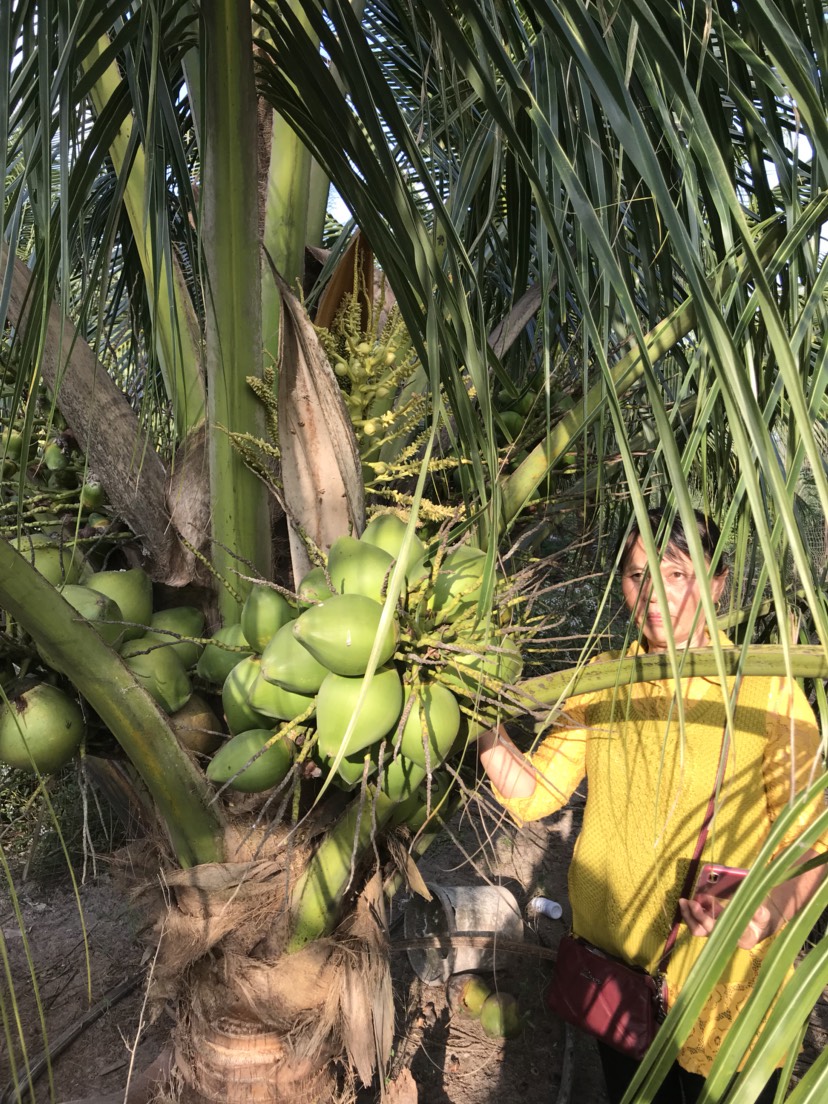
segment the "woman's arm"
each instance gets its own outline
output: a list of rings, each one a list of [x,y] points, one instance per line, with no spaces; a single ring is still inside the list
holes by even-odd
[[[529,762],[509,738],[504,726],[500,724],[480,735],[477,742],[481,765],[499,793],[507,800],[531,797],[534,793],[537,785],[536,774]]]

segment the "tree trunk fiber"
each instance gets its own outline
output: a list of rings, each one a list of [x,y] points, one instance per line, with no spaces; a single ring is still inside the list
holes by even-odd
[[[282,1033],[246,1022],[225,1019],[212,1024],[202,1021],[192,1024],[184,1042],[175,1047],[176,1064],[189,1088],[185,1098],[219,1104],[314,1104],[334,1099],[335,1081],[330,1061],[322,1064],[309,1058],[297,1059],[290,1054]]]
[[[286,953],[293,925],[290,909],[291,893],[312,855],[312,840],[324,833],[325,818],[314,827],[247,829],[240,823],[227,829],[224,852],[234,861],[202,864],[187,870],[169,868],[159,880],[157,853],[133,849],[128,861],[131,871],[145,870],[147,882],[139,894],[139,906],[148,912],[152,924],[151,943],[158,943],[148,998],[153,1008],[177,1008],[174,1044],[173,1090],[183,1086],[183,1100],[198,1104],[314,1104],[349,1099],[354,1076],[370,1085],[376,1070],[388,1064],[393,1033],[393,1006],[381,878],[372,878],[333,935],[307,943],[300,951]]]

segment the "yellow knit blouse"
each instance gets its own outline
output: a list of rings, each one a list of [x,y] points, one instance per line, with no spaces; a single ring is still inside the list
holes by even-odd
[[[563,806],[586,775],[589,786],[584,818],[568,875],[574,932],[610,953],[655,972],[674,918],[677,903],[713,788],[720,758],[726,713],[720,680],[696,677],[682,681],[685,719],[683,738],[677,715],[674,680],[643,682],[570,698],[554,732],[545,737],[530,758],[539,782],[530,798],[507,800],[494,793],[519,822],[540,819]],[[722,790],[701,861],[749,868],[780,811],[820,770],[819,733],[812,710],[798,685],[784,678],[749,677],[741,680]],[[706,1076],[729,1024],[747,999],[773,937],[748,950],[737,950],[677,1059],[685,1069]],[[666,973],[672,1003],[705,943],[682,926]],[[785,842],[795,839],[820,810],[817,802],[802,817]],[[619,660],[622,652],[600,655],[595,662]],[[826,837],[815,849],[828,850]],[[634,644],[627,654],[636,655],[640,645]]]

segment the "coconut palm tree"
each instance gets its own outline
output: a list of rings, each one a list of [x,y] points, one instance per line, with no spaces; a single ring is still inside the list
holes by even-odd
[[[198,585],[213,616],[234,624],[253,579],[297,586],[313,550],[364,524],[364,479],[379,498],[394,475],[394,452],[361,451],[332,370],[293,292],[305,276],[305,245],[319,246],[328,181],[334,181],[388,283],[415,353],[425,398],[402,489],[407,506],[442,497],[487,557],[477,615],[488,622],[499,554],[515,563],[567,517],[605,532],[623,501],[640,517],[655,498],[686,515],[699,502],[721,519],[734,556],[733,610],[749,643],[762,632],[772,651],[739,654],[740,668],[824,678],[828,664],[823,551],[807,541],[806,517],[823,526],[828,498],[820,431],[825,399],[825,53],[818,5],[760,1],[702,6],[659,0],[597,6],[578,0],[316,2],[67,4],[20,0],[0,10],[0,117],[6,118],[3,315],[10,341],[6,411],[21,411],[22,449],[29,449],[41,379],[118,513],[132,528],[157,586]],[[243,1097],[260,1060],[279,1067],[274,1099],[313,1099],[338,1053],[367,1080],[389,1044],[387,975],[372,909],[380,895],[375,881],[332,941],[340,892],[396,813],[393,799],[362,787],[340,815],[340,851],[314,849],[316,820],[294,818],[292,830],[239,829],[176,740],[165,713],[137,687],[133,674],[7,541],[0,541],[0,606],[36,640],[51,664],[92,705],[140,774],[170,837],[177,910],[167,918],[166,986],[186,976],[176,1050],[183,1074],[208,1098]],[[786,1026],[764,1036],[729,1099],[749,1100],[752,1083],[788,1049],[825,979],[821,945],[773,1013]],[[641,1075],[650,1086],[667,1065],[733,945],[741,912],[719,927]],[[569,671],[521,683],[523,707],[553,706],[579,675]],[[818,897],[770,962],[769,978],[782,978],[824,901]],[[244,442],[265,442],[271,428],[277,472],[245,462]],[[370,300],[362,246],[353,250],[345,282]],[[429,473],[428,460],[464,458],[451,488]],[[758,875],[746,911],[785,870],[785,856]],[[714,1072],[713,1091],[740,1065],[734,1042]],[[254,922],[274,902],[290,902],[264,936]],[[721,675],[732,660],[719,648],[696,662]],[[291,548],[273,564],[274,524]],[[335,485],[338,510],[318,509],[321,494]],[[823,1064],[810,1075],[813,1093],[828,1075]],[[790,634],[791,611],[799,613],[801,642]],[[308,454],[325,458],[308,480]],[[520,704],[490,693],[498,709]]]

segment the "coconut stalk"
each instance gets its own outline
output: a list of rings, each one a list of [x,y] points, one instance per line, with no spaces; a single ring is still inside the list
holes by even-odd
[[[276,269],[290,286],[294,287],[303,274],[305,245],[308,239],[308,197],[311,173],[311,154],[277,112],[273,112],[270,139],[270,162],[265,183],[264,246]],[[266,363],[278,364],[279,356],[280,294],[275,282],[268,273],[262,281],[262,343]]]
[[[184,867],[221,860],[223,852],[223,819],[209,784],[178,743],[166,716],[115,652],[106,645],[91,624],[82,619],[54,588],[5,540],[0,540],[0,604],[37,643],[53,668],[67,675],[114,735],[146,785],[169,834],[178,861]]]
[[[159,236],[147,221],[147,195],[151,170],[143,144],[135,141],[133,115],[128,111],[109,143],[109,154],[123,189],[123,204],[129,218],[141,261],[156,340],[156,349],[167,392],[173,405],[176,428],[181,438],[203,420],[205,411],[204,383],[200,363],[200,338],[197,320],[177,261],[172,253],[162,227]],[[110,39],[103,35],[94,45],[83,63],[84,70],[95,78],[89,93],[97,115],[101,116],[121,90],[123,81],[118,67],[114,61],[101,70],[103,54],[110,46]]]
[[[264,409],[247,384],[247,376],[262,377],[261,314],[261,276],[257,212],[256,108],[249,4],[235,0],[220,0],[202,9],[203,51],[206,78],[204,134],[204,247],[206,266],[206,362],[208,386],[208,442],[213,545],[211,559],[218,576],[243,595],[250,585],[237,579],[238,573],[271,577],[270,513],[267,490],[231,444],[229,432],[241,432],[264,438]],[[238,622],[240,607],[233,592],[219,588],[219,609],[226,624]]]
[[[309,244],[321,245],[329,186],[329,180],[294,130],[275,109],[270,109],[269,159],[266,176],[262,182],[263,194],[262,239],[269,260],[294,293],[303,276],[305,247]],[[267,273],[262,282],[262,345],[266,364],[278,364],[280,351],[280,294],[276,281]],[[291,7],[311,38],[315,40],[309,24],[303,17],[302,3],[292,0]],[[256,36],[269,38],[264,30],[259,28]]]
[[[375,838],[390,818],[397,802],[370,787],[367,792],[368,800],[354,799],[333,830],[327,834],[291,893],[291,939],[287,946],[288,952],[295,952],[310,942],[330,933],[337,919],[342,899],[351,881],[353,871],[358,868],[362,859],[374,845]]]
[[[727,677],[743,676],[828,679],[828,658],[824,649],[818,646],[803,645],[786,648],[780,645],[751,645],[747,651],[737,648],[718,649],[711,647],[689,649],[679,656],[679,676],[683,678],[701,677],[708,678],[719,675],[723,669]],[[614,659],[544,675],[522,681],[516,689],[525,702],[552,706],[575,694],[589,693],[639,682],[672,679],[676,673],[668,653]],[[721,668],[717,659],[717,651],[721,659]]]

